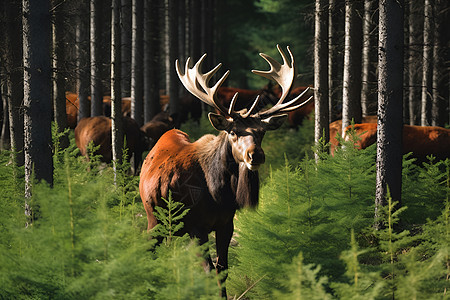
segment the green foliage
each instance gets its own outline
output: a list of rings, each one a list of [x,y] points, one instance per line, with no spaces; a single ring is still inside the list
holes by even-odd
[[[118,166],[115,187],[113,171],[108,167],[96,168],[95,159],[88,161],[78,156],[73,144],[64,150],[55,147],[55,178],[53,187],[43,184],[35,184],[31,204],[34,213],[32,223],[26,229],[25,224],[23,189],[16,191],[11,183],[11,164],[6,164],[10,154],[2,152],[0,156],[0,171],[2,197],[0,203],[0,299],[44,299],[48,298],[61,299],[117,298],[122,299],[187,299],[213,299],[220,294],[216,278],[205,273],[201,265],[203,249],[186,237],[174,240],[170,245],[158,245],[146,232],[145,212],[138,196],[137,187],[138,178],[127,175],[128,165]]]
[[[311,158],[312,130],[309,121],[296,132],[284,127],[278,132],[268,133],[264,141],[268,168],[260,171],[263,176],[259,209],[243,210],[236,216],[237,245],[231,247],[227,288],[230,295],[240,295],[243,299],[448,299],[450,227],[450,161],[430,161],[420,165],[404,157],[402,207],[389,198],[381,216],[384,227],[377,231],[373,229],[375,181],[375,146],[360,151],[353,148],[352,142],[343,142],[333,157],[320,151],[318,162]],[[160,223],[153,232],[147,233],[145,213],[138,192],[138,177],[128,175],[129,163],[117,165],[115,180],[112,168],[99,163],[98,157],[91,155],[89,161],[81,157],[70,132],[71,144],[66,150],[60,148],[54,138],[54,186],[35,184],[30,202],[33,212],[32,222],[25,228],[23,170],[10,163],[11,152],[0,152],[0,298],[11,299],[117,299],[216,299],[220,293],[216,275],[204,273],[203,254],[210,245],[200,246],[187,236],[175,236],[182,228],[180,221],[186,210],[169,196],[164,207],[156,211]],[[192,131],[200,136],[211,127],[205,117],[200,126],[190,123]]]
[[[400,207],[389,200],[382,215],[385,226],[382,230],[374,231],[373,226],[375,183],[375,147],[370,147],[362,151],[354,148],[351,142],[343,142],[343,147],[337,150],[334,157],[321,153],[318,163],[307,157],[295,168],[286,162],[284,167],[272,172],[263,187],[259,208],[255,211],[243,211],[238,214],[236,223],[238,246],[232,249],[233,259],[228,285],[231,292],[238,295],[249,289],[246,295],[249,299],[315,299],[432,299],[441,299],[444,295],[450,272],[448,266],[449,224],[448,209],[449,183],[448,162],[429,163],[422,166],[412,165],[407,158],[404,162],[407,174],[406,183],[413,185],[412,178],[418,179],[421,185],[413,188],[420,191],[420,196],[409,191],[404,193],[404,203],[411,203],[419,199],[425,203],[431,197],[435,197],[429,206],[422,206],[422,215],[417,219],[406,206]],[[428,218],[426,225],[419,223]]]

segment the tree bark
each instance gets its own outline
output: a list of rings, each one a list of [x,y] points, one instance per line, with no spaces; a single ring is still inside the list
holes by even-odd
[[[63,132],[68,127],[66,109],[66,98],[65,94],[66,90],[66,80],[67,76],[65,68],[65,53],[66,51],[65,46],[66,42],[65,21],[67,17],[65,12],[66,8],[64,3],[59,3],[59,1],[53,0],[51,1],[52,7],[52,16],[53,20],[52,25],[52,40],[53,76],[52,80],[53,88],[53,105],[54,121],[58,128],[59,133]],[[62,136],[59,141],[59,147],[63,149],[69,146],[69,141],[67,136]]]
[[[112,7],[111,30],[111,99],[112,137],[112,151],[114,174],[116,180],[118,164],[122,164],[123,146],[123,126],[121,102],[121,40],[120,17],[120,7],[121,3],[120,0],[112,0]]]
[[[24,117],[25,139],[24,152],[25,150],[25,197],[30,200],[33,177],[38,181],[43,180],[51,185],[53,182],[53,171],[51,125],[51,61],[50,57],[51,33],[51,26],[50,5],[49,1],[41,1],[23,0],[23,35],[24,87],[24,101],[25,113]],[[27,215],[31,215],[28,200],[26,200],[25,207]]]
[[[315,0],[315,27],[314,50],[314,82],[315,120],[315,143],[318,144],[322,138],[324,142],[329,142],[329,116],[328,93],[328,21],[327,0]],[[318,159],[317,154],[315,159]]]
[[[158,22],[161,8],[159,5],[160,1],[156,0],[145,1],[146,6],[145,11],[146,16],[144,18],[145,22],[144,45],[144,122],[147,123],[160,111],[160,105],[159,84],[161,77],[161,73],[159,72],[160,48],[160,27]]]
[[[88,15],[88,4],[83,1],[79,3],[77,20],[76,37],[76,46],[77,67],[78,70],[77,75],[77,92],[79,101],[78,120],[90,116],[90,104],[88,98],[90,91],[89,54],[89,42],[88,21],[85,16]]]
[[[361,33],[361,21],[358,16],[359,6],[358,7],[359,2],[353,1],[346,1],[345,16],[345,38],[344,61],[343,86],[343,100],[342,123],[342,132],[351,123],[352,119],[358,124],[361,120],[361,54],[361,42],[362,38]]]
[[[449,6],[448,1],[442,0],[435,0],[434,13],[435,18],[434,21],[435,25],[434,36],[433,59],[432,92],[433,90],[432,107],[432,125],[444,127],[447,122],[448,124],[448,114],[446,114],[449,103],[449,72],[446,68],[446,62],[448,66],[449,61],[448,60],[450,51],[447,46],[448,40],[445,30],[449,30],[450,23],[446,17],[449,15]]]
[[[371,106],[376,103],[375,84],[376,80],[375,75],[376,71],[373,67],[375,63],[373,59],[376,47],[374,45],[376,41],[374,37],[374,32],[376,25],[373,19],[374,14],[376,10],[377,1],[373,0],[366,0],[364,3],[363,30],[362,66],[361,98],[362,117],[364,117],[372,114]]]
[[[409,43],[408,52],[408,93],[409,125],[415,125],[419,124],[420,99],[420,89],[421,81],[420,79],[421,73],[419,72],[421,64],[420,62],[421,56],[420,38],[422,35],[419,22],[420,18],[418,12],[417,5],[417,1],[409,0],[408,9],[409,7],[408,22],[408,45]]]
[[[144,5],[143,1],[137,0],[132,0],[132,36],[131,71],[131,116],[141,127],[143,124],[143,21]]]
[[[179,96],[179,80],[175,69],[174,62],[176,61],[178,52],[178,24],[177,7],[176,0],[168,0],[168,21],[169,19],[168,27],[169,31],[168,38],[169,39],[168,46],[168,55],[170,63],[168,67],[169,81],[169,107],[169,113],[174,120],[176,129],[180,127],[180,119]]]
[[[132,61],[132,41],[132,20],[133,16],[132,7],[132,0],[121,0],[121,10],[120,14],[121,22],[121,68],[122,72],[121,81],[121,93],[122,97],[129,97],[131,93]],[[139,0],[139,5],[143,6],[143,0]]]
[[[340,63],[339,46],[339,33],[338,35],[340,20],[340,11],[339,7],[342,2],[339,0],[329,0],[329,11],[328,18],[329,16],[328,31],[328,86],[329,90],[328,94],[329,98],[329,116],[330,122],[340,118],[337,112],[338,110],[339,96],[343,94],[339,92],[340,80],[339,73],[340,67],[342,64],[342,60]]]
[[[402,125],[403,72],[403,1],[395,0],[382,0],[379,4],[379,49],[378,53],[379,61],[378,90],[378,112],[377,135],[377,163],[375,213],[375,228],[379,229],[382,225],[380,220],[381,208],[386,204],[387,189],[389,188],[392,199],[401,203],[402,157]]]
[[[24,122],[23,117],[24,113],[23,108],[23,77],[24,73],[23,68],[23,60],[22,27],[22,0],[10,0],[5,3],[5,16],[4,21],[6,22],[4,46],[4,67],[6,67],[7,81],[3,84],[6,91],[3,95],[8,103],[8,108],[7,112],[9,121],[3,120],[10,125],[5,129],[9,130],[10,148],[12,151],[12,158],[13,162],[20,166],[24,165]]]
[[[91,116],[98,116],[103,114],[102,101],[102,93],[101,70],[101,54],[100,49],[102,26],[102,5],[103,1],[94,0],[90,0],[90,47],[91,81]]]
[[[423,69],[422,82],[421,105],[421,126],[430,126],[431,124],[432,91],[433,61],[433,40],[434,26],[432,10],[434,4],[434,0],[425,0],[424,13],[423,50],[423,64],[422,62]]]

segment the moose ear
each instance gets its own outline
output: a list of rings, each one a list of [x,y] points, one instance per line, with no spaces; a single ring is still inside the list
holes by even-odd
[[[288,115],[287,114],[283,114],[281,115],[277,115],[269,117],[265,119],[260,120],[267,131],[271,130],[275,130],[279,128],[283,123],[286,119]]]
[[[210,112],[208,115],[210,121],[212,125],[215,129],[220,131],[227,130],[229,129],[232,124],[232,122],[230,121],[225,117],[219,114],[214,113]]]

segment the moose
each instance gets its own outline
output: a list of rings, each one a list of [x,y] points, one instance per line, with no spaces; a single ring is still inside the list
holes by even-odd
[[[228,70],[213,87],[209,87],[209,81],[222,65],[220,64],[207,73],[201,73],[201,67],[206,55],[205,53],[192,68],[190,58],[187,59],[184,73],[176,60],[176,71],[185,88],[200,100],[214,108],[218,113],[210,112],[208,116],[212,126],[220,132],[217,136],[209,134],[192,143],[186,133],[173,128],[163,135],[146,157],[141,170],[139,189],[148,220],[148,231],[158,223],[153,213],[156,206],[164,206],[161,196],[167,199],[170,189],[173,201],[181,202],[189,211],[183,220],[184,226],[182,234],[187,233],[192,237],[197,238],[200,244],[207,242],[209,233],[215,230],[217,255],[216,272],[220,273],[228,269],[228,248],[234,229],[233,220],[236,210],[247,207],[254,207],[258,204],[259,192],[259,178],[258,169],[266,160],[261,144],[265,131],[278,129],[287,118],[287,113],[298,108],[307,103],[310,99],[300,103],[303,94],[285,103],[295,77],[294,58],[289,48],[290,61],[278,44],[278,50],[283,60],[283,65],[263,52],[259,55],[270,64],[270,71],[251,71],[256,74],[277,82],[282,88],[282,95],[272,107],[262,110],[256,109],[259,101],[258,96],[249,109],[234,110],[239,93],[234,94],[228,110],[219,101],[217,91],[229,74]],[[214,266],[211,257],[206,254],[205,269],[213,270]],[[226,298],[225,275],[220,282],[222,296]]]

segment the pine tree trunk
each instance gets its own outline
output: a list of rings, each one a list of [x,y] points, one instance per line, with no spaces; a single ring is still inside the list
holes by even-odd
[[[314,50],[314,82],[315,120],[315,142],[317,145],[322,137],[324,142],[329,141],[329,117],[328,94],[328,22],[327,0],[316,0],[315,5],[315,27]]]
[[[446,36],[446,29],[448,32],[450,23],[446,17],[450,15],[448,11],[449,9],[449,2],[445,0],[435,0],[434,12],[435,22],[433,56],[433,67],[432,86],[433,90],[432,107],[432,125],[444,127],[447,122],[448,124],[448,114],[444,113],[447,111],[449,103],[449,72],[446,68],[446,61],[449,57],[450,50],[447,46],[448,40],[448,36]]]
[[[190,14],[191,22],[191,42],[190,40],[191,48],[191,52],[190,56],[193,61],[198,61],[202,54],[201,51],[201,5],[200,0],[191,0],[191,11],[190,9],[191,15]]]
[[[123,147],[123,126],[121,102],[121,40],[120,17],[120,7],[121,3],[120,0],[112,0],[111,36],[111,99],[112,139],[112,154],[115,180],[117,175],[117,166],[122,163]]]
[[[58,132],[63,132],[68,127],[67,123],[66,104],[66,95],[65,97],[66,88],[65,59],[65,46],[66,42],[65,37],[65,21],[67,17],[65,11],[65,7],[64,3],[59,3],[59,1],[51,0],[52,7],[52,16],[53,20],[52,25],[52,32],[53,72],[53,76],[52,80],[53,88],[53,100],[54,121],[58,128]],[[62,136],[59,142],[62,149],[68,147],[69,143],[68,136]]]
[[[421,55],[420,38],[422,33],[420,29],[420,25],[419,20],[421,20],[418,13],[417,5],[417,1],[409,0],[408,9],[409,7],[408,22],[408,45],[409,43],[408,52],[408,93],[409,125],[416,125],[419,123],[420,93],[419,86],[421,85],[420,74],[419,70],[421,65],[420,61]]]
[[[131,68],[131,116],[141,127],[143,124],[143,21],[144,5],[143,1],[137,0],[132,0],[132,46],[131,61],[132,59]]]
[[[361,120],[361,42],[362,38],[361,33],[361,22],[358,16],[358,2],[350,1],[346,1],[345,18],[345,38],[344,61],[343,86],[343,100],[342,123],[342,132],[351,123],[352,119],[358,124]]]
[[[362,116],[364,117],[372,114],[370,110],[372,104],[376,102],[374,91],[374,85],[376,78],[374,78],[375,71],[373,69],[374,62],[373,55],[375,49],[374,44],[375,41],[374,36],[375,23],[373,20],[373,16],[376,9],[377,1],[373,0],[366,0],[364,3],[363,30],[362,66],[361,99]]]
[[[132,0],[121,0],[121,9],[120,13],[121,23],[121,68],[122,72],[121,81],[121,97],[129,97],[131,93],[131,89],[132,63],[132,21],[132,14],[133,16],[132,7]],[[143,6],[143,0],[139,0],[139,5]]]
[[[381,207],[386,204],[387,189],[389,188],[392,199],[401,203],[402,159],[402,134],[403,64],[403,5],[402,1],[396,0],[379,1],[379,50],[378,101],[377,146],[377,163],[375,213],[375,228],[379,229],[383,225],[379,222]]]
[[[177,4],[176,0],[168,0],[168,9],[169,7],[168,19],[169,23],[168,24],[168,37],[169,41],[168,44],[169,48],[168,55],[170,63],[168,67],[169,81],[169,106],[169,113],[174,120],[176,129],[180,127],[180,120],[179,97],[179,80],[175,69],[174,62],[176,61],[178,52],[178,25]]]
[[[432,80],[433,72],[432,68],[433,64],[433,33],[434,31],[432,9],[434,4],[434,0],[425,0],[424,12],[423,51],[423,69],[422,82],[421,105],[421,126],[431,126],[432,91]]]
[[[90,49],[91,79],[91,116],[98,116],[103,114],[102,100],[101,63],[101,56],[100,49],[102,26],[102,1],[90,0]]]
[[[24,165],[24,121],[23,117],[24,113],[23,108],[23,78],[24,74],[23,69],[23,60],[22,27],[22,0],[10,0],[6,2],[6,15],[4,20],[7,20],[6,29],[6,39],[4,40],[5,60],[8,77],[6,84],[7,94],[3,94],[8,102],[8,110],[9,136],[11,145],[9,149],[13,150],[12,155],[13,161],[19,166]]]
[[[144,42],[144,122],[147,123],[160,111],[159,83],[161,78],[161,74],[159,70],[160,48],[160,37],[159,32],[160,27],[158,22],[160,9],[158,0],[153,0],[149,1],[146,1],[145,15],[144,19],[145,23]]]
[[[23,55],[24,67],[24,101],[25,113],[24,117],[25,139],[24,151],[25,155],[25,198],[30,200],[32,183],[33,179],[39,180],[44,180],[51,185],[53,181],[52,140],[51,133],[51,112],[52,108],[51,97],[51,62],[50,58],[51,28],[50,4],[49,1],[41,1],[23,0],[23,33],[24,51]],[[25,207],[27,215],[31,215],[30,207],[27,201]]]
[[[339,53],[338,49],[339,45],[338,34],[338,28],[340,17],[339,0],[329,0],[329,11],[328,18],[329,16],[328,31],[328,71],[329,105],[329,116],[330,122],[338,119],[337,112],[338,102],[338,98],[341,93],[338,92],[339,88],[339,78],[338,74],[339,66]]]
[[[88,4],[84,2],[79,2],[77,19],[76,38],[76,44],[77,70],[78,68],[77,77],[77,92],[79,101],[78,120],[90,116],[90,104],[88,98],[90,93],[89,52],[89,42],[88,21],[86,17],[88,14]]]

